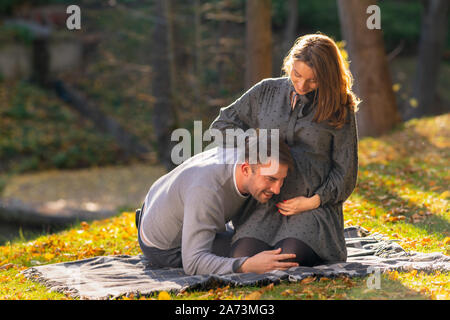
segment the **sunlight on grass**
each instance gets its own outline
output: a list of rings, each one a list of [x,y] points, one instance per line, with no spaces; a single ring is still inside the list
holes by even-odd
[[[397,239],[400,245],[408,251],[450,253],[449,215],[448,166],[448,151],[439,138],[432,135],[448,136],[450,116],[441,116],[436,118],[413,121],[405,124],[405,128],[379,139],[361,139],[359,151],[361,162],[356,190],[344,204],[344,215],[345,225],[360,225],[372,232],[377,232],[391,239]],[[24,278],[19,272],[31,266],[83,259],[101,255],[127,254],[132,255],[141,254],[137,241],[133,212],[124,212],[116,217],[90,223],[82,222],[60,232],[36,237],[30,240],[19,239],[0,247],[0,299],[67,299],[66,295],[48,292],[45,287]],[[339,277],[331,279],[310,277],[297,283],[285,283],[263,287],[224,287],[211,290],[161,294],[157,293],[147,297],[131,296],[122,299],[238,299],[418,299],[449,299],[450,289],[450,272],[417,273],[413,270],[406,272],[389,272],[382,274],[381,290],[367,289],[367,278],[353,278]],[[423,122],[430,128],[424,132],[420,128],[420,139],[426,136],[426,141],[411,149],[406,142],[411,140],[416,130]],[[423,148],[431,152],[424,155]],[[447,124],[442,130],[442,123]]]

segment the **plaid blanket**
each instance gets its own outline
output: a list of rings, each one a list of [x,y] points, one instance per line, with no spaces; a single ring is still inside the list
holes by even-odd
[[[245,274],[239,273],[224,275],[200,275],[190,276],[185,274],[181,268],[174,268],[152,269],[147,266],[145,257],[141,255],[137,256],[120,255],[108,256],[102,256],[70,262],[37,266],[22,271],[27,278],[42,283],[51,290],[65,293],[72,297],[83,299],[113,299],[125,295],[148,295],[158,291],[180,292],[189,289],[196,289],[207,290],[214,287],[227,285],[234,286],[260,286],[285,280],[295,282],[310,276],[329,277],[344,275],[351,277],[360,277],[388,270],[408,271],[413,269],[426,272],[435,270],[450,271],[450,257],[439,253],[406,252],[395,240],[388,239],[377,233],[371,234],[359,226],[346,228],[345,232],[348,254],[347,262],[311,267],[297,267],[284,271],[275,271],[263,274],[249,273]]]

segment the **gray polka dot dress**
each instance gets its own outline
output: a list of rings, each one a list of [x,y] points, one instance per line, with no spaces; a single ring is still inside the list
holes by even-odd
[[[336,129],[324,122],[318,123],[312,121],[315,113],[314,92],[301,96],[292,110],[290,101],[291,93],[295,91],[289,77],[262,80],[229,106],[221,109],[219,115],[211,125],[211,128],[222,130],[239,128],[246,130],[250,128],[279,129],[280,135],[289,144],[295,163],[295,170],[290,171],[279,194],[266,204],[261,204],[252,199],[247,202],[242,211],[233,221],[236,232],[232,242],[245,237],[254,237],[273,246],[279,241],[289,237],[296,238],[306,243],[327,263],[346,261],[347,253],[343,232],[343,202],[350,196],[356,185],[358,165],[357,150],[357,134],[355,114],[349,111],[346,124],[341,129]],[[322,204],[316,209],[289,216],[285,216],[279,213],[274,203],[300,196],[310,197],[318,193]]]

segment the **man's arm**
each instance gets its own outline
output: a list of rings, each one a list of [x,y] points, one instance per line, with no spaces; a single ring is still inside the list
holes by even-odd
[[[295,254],[280,254],[281,249],[265,251],[251,257],[230,258],[217,256],[212,253],[212,247],[215,236],[225,225],[224,214],[221,210],[222,205],[220,197],[210,190],[205,188],[196,188],[191,190],[187,199],[185,199],[185,207],[182,237],[182,254],[183,268],[186,273],[191,275],[198,274],[223,274],[241,272],[245,272],[265,273],[276,269],[281,270],[285,270],[292,267],[298,266],[298,264],[293,262],[280,262],[280,260],[295,258]]]
[[[218,232],[224,231],[225,225],[224,214],[221,210],[222,206],[222,201],[218,195],[206,188],[197,187],[189,191],[184,204],[184,216],[182,236],[182,254],[183,268],[186,273],[191,275],[198,274],[225,274],[238,272],[238,270],[248,257],[234,258],[221,257],[213,254],[212,249],[214,238]]]
[[[299,266],[298,263],[292,262],[281,262],[282,260],[295,258],[297,256],[294,254],[281,254],[281,248],[274,249],[276,250],[263,251],[245,260],[237,272],[245,273],[249,272],[260,273],[258,274],[269,272],[273,270],[286,270],[290,268]]]

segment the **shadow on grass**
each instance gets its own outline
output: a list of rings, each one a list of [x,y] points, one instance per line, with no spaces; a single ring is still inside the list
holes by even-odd
[[[400,281],[389,279],[387,275],[380,274],[379,282],[371,282],[372,278],[366,277],[359,277],[351,278],[339,277],[326,280],[316,280],[307,284],[284,281],[268,289],[269,286],[262,287],[252,286],[224,287],[208,291],[188,290],[184,293],[173,298],[179,300],[194,300],[235,299],[248,297],[252,293],[258,292],[262,293],[258,298],[262,300],[373,300],[423,300],[430,299],[428,296],[404,285]],[[154,294],[150,296],[157,299],[157,294]]]
[[[361,166],[360,169],[369,171],[379,176],[394,179],[401,179],[404,184],[403,185],[415,190],[419,190],[423,192],[434,193],[437,197],[441,193],[448,190],[448,182],[446,182],[447,178],[445,174],[447,169],[444,165],[440,166],[430,166],[427,162],[416,160],[413,167],[409,164],[407,160],[392,161],[389,165],[373,163],[365,166]],[[428,171],[421,169],[424,167],[428,167]],[[440,171],[442,175],[435,173]]]
[[[390,135],[380,138],[380,141],[386,145],[386,150],[374,149],[374,159],[367,158],[368,163],[360,167],[360,171],[370,172],[371,178],[359,174],[357,187],[354,192],[378,207],[388,211],[400,206],[405,210],[401,214],[407,218],[402,221],[422,229],[429,233],[437,233],[447,235],[450,225],[446,219],[436,214],[428,215],[422,222],[412,223],[411,218],[413,214],[424,214],[430,210],[424,205],[415,203],[400,196],[398,190],[404,188],[417,192],[422,192],[432,197],[437,198],[444,192],[448,190],[448,160],[450,156],[450,150],[445,143],[437,145],[427,137],[416,130],[417,125],[405,126],[398,132],[394,132]],[[441,141],[447,134],[444,128],[430,127],[431,123],[425,123],[425,128],[429,127],[437,132],[435,141]],[[385,203],[387,199],[391,199],[394,204],[390,205]],[[384,198],[382,202],[380,198]],[[370,149],[365,152],[370,152]]]
[[[405,216],[407,218],[402,222],[407,223],[431,233],[438,233],[441,235],[450,230],[450,223],[445,219],[435,214],[429,215],[421,222],[413,223],[410,221],[413,214],[425,213],[429,210],[425,205],[418,205],[406,199],[404,199],[397,194],[394,189],[385,186],[376,185],[378,186],[370,186],[365,178],[364,180],[359,181],[358,186],[354,192],[375,205],[387,211],[400,206],[405,210],[400,214]],[[388,198],[397,204],[395,205],[388,206],[380,200],[380,197],[385,197],[385,202]],[[383,171],[378,172],[374,171],[371,171],[382,176],[385,172]]]
[[[0,221],[0,247],[10,242],[12,243],[17,242],[26,242],[31,241],[40,237],[59,232],[72,228],[76,224],[64,225],[52,225],[44,224],[40,226],[34,225],[24,225],[10,222]]]

